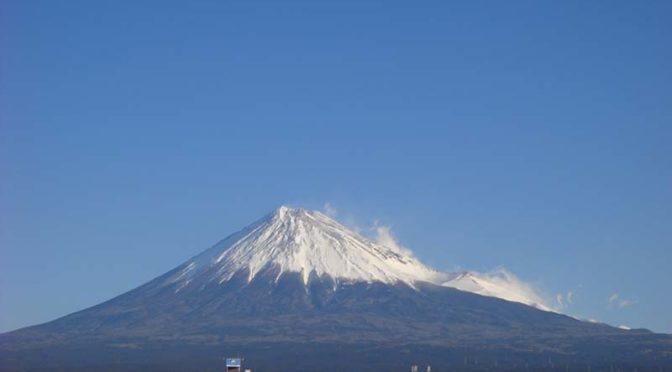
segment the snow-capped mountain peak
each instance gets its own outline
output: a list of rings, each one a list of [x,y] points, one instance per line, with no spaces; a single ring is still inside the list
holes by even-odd
[[[416,282],[425,282],[516,302],[520,302],[544,310],[550,310],[533,288],[504,270],[484,274],[475,272],[448,273],[436,270],[422,263],[408,251],[386,241],[373,241],[349,229],[321,212],[282,206],[255,223],[231,235],[177,268],[165,281],[165,285],[173,285],[177,293],[187,288],[200,289],[211,283],[224,283],[239,275],[247,275],[247,280],[251,281],[261,273],[272,273],[277,280],[285,273],[300,274],[304,284],[308,284],[311,277],[330,278],[336,283],[366,282],[401,283],[414,287]]]
[[[437,282],[445,278],[445,274],[428,267],[409,254],[375,242],[352,231],[320,212],[282,206],[250,226],[228,237],[203,253],[188,261],[169,281],[182,283],[179,288],[187,286],[194,278],[206,276],[207,281],[225,282],[241,271],[247,271],[249,281],[266,269],[275,269],[279,278],[285,272],[300,273],[304,283],[308,283],[310,276],[329,277],[340,282],[362,281],[391,283],[402,282],[412,286],[415,281]]]

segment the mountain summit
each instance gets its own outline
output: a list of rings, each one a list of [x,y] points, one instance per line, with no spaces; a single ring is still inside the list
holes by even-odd
[[[508,274],[444,273],[426,266],[408,253],[361,236],[320,212],[282,207],[168,272],[132,290],[103,303],[46,323],[0,335],[0,370],[109,371],[221,370],[223,356],[244,355],[247,366],[260,371],[339,371],[356,369],[357,364],[371,371],[405,370],[412,364],[432,365],[432,370],[585,370],[588,365],[596,370],[625,369],[655,370],[672,367],[672,337],[643,330],[623,330],[603,324],[584,322],[554,312],[538,310],[534,294]]]
[[[169,278],[167,283],[174,284],[179,292],[195,280],[203,284],[213,281],[220,283],[230,280],[236,273],[245,272],[249,282],[263,271],[273,271],[277,279],[285,273],[299,273],[305,285],[313,277],[322,278],[329,277],[336,283],[345,282],[380,282],[390,284],[400,282],[412,286],[418,281],[439,282],[448,278],[446,274],[429,268],[407,253],[369,240],[352,231],[320,212],[282,206],[269,215],[244,229],[228,237],[206,251],[185,263],[175,275]]]

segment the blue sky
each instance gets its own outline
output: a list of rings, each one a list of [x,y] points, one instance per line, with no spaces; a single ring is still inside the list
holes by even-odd
[[[423,260],[441,269],[466,268],[484,271],[503,266],[552,297],[573,292],[568,314],[672,333],[672,268],[672,4],[668,1],[515,1],[511,2],[293,1],[156,1],[118,2],[7,0],[0,7],[0,332],[47,321],[121,294],[170,269],[283,203],[319,209],[329,202],[346,222],[368,227],[376,221],[389,226],[400,241]]]

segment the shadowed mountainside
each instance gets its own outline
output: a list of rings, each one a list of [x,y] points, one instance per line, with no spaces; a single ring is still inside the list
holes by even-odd
[[[525,305],[429,284],[420,284],[415,289],[403,284],[361,283],[339,285],[331,281],[312,277],[307,288],[299,275],[284,274],[276,281],[277,271],[267,270],[249,283],[245,272],[222,285],[210,283],[201,291],[186,291],[176,296],[174,288],[162,286],[165,276],[102,304],[39,326],[30,327],[0,336],[2,370],[80,368],[121,370],[162,368],[168,364],[181,370],[221,367],[221,356],[240,353],[246,357],[247,363],[268,370],[334,370],[344,360],[363,363],[374,370],[403,370],[411,363],[431,363],[437,371],[457,364],[466,369],[492,368],[496,364],[500,368],[571,366],[599,365],[672,367],[672,337],[643,330],[626,331],[605,325],[584,322],[556,313],[541,311]]]

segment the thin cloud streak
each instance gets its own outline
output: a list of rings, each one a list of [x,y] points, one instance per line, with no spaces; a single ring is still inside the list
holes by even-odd
[[[608,302],[608,307],[611,308],[624,308],[629,307],[637,303],[636,301],[631,300],[622,298],[619,293],[614,293],[609,297]]]

